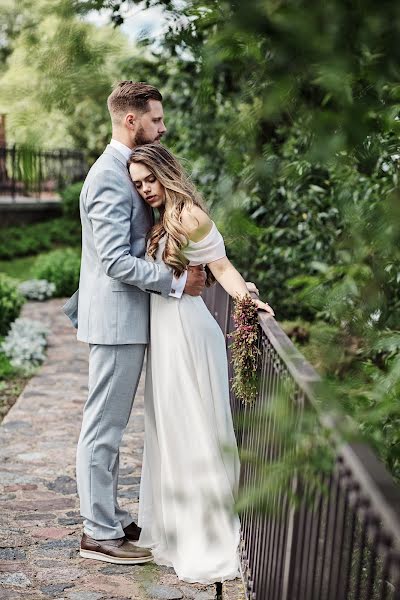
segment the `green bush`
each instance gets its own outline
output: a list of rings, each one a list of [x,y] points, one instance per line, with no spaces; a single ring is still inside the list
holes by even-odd
[[[80,262],[80,257],[78,252],[70,248],[55,250],[44,256],[38,258],[33,268],[34,276],[39,279],[44,279],[55,284],[56,288],[54,296],[59,297],[72,295],[76,291],[79,282]]]
[[[18,290],[18,282],[0,272],[0,335],[4,335],[7,333],[9,326],[18,316],[25,300]]]
[[[9,358],[2,352],[0,352],[0,382],[1,382],[14,376],[18,373],[18,369],[12,366]],[[0,346],[2,341],[0,337]]]
[[[66,217],[75,221],[79,221],[80,217],[79,206],[79,201],[80,193],[82,188],[83,182],[76,182],[64,188],[61,192],[62,202],[62,206],[63,212]]]
[[[81,229],[76,221],[62,217],[42,223],[38,223],[24,226],[18,226],[7,228],[1,230],[0,251],[0,259],[6,259],[37,254],[44,251],[53,249],[55,245],[66,246],[70,246],[79,245],[81,240]]]

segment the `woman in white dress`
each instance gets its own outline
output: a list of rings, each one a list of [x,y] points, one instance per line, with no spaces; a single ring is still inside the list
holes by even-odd
[[[151,294],[151,333],[147,364],[145,396],[145,440],[139,506],[139,525],[142,529],[137,545],[151,548],[156,564],[172,566],[181,580],[209,584],[235,578],[239,575],[238,545],[240,524],[234,506],[239,478],[239,461],[231,414],[225,339],[218,325],[201,298],[184,295],[179,299]],[[139,193],[150,206],[159,210],[160,218],[148,235],[147,259],[164,262],[180,277],[187,265],[207,265],[208,281],[217,280],[231,296],[249,295],[246,283],[227,258],[222,237],[209,217],[200,197],[175,157],[160,144],[149,144],[134,149],[128,164],[132,179]],[[274,314],[269,305],[257,300],[258,307]]]

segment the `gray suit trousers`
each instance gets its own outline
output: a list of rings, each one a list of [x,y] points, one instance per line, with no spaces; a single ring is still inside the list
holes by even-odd
[[[130,524],[134,519],[129,512],[121,509],[117,500],[117,490],[119,466],[119,448],[123,434],[130,416],[142,368],[146,344],[108,345],[90,344],[89,369],[89,395],[84,407],[82,425],[77,448],[76,465],[78,493],[80,500],[80,511],[83,518],[84,532],[95,539],[116,539],[124,536],[123,528]]]

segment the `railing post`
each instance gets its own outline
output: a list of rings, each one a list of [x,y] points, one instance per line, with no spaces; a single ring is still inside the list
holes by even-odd
[[[63,163],[63,151],[61,148],[58,152],[58,164],[59,168],[58,171],[57,184],[59,191],[63,186],[63,179],[62,175]]]
[[[40,202],[41,197],[42,181],[42,153],[39,149],[38,154],[38,176],[37,197],[37,202]]]
[[[16,145],[14,144],[11,149],[11,193],[12,201],[15,202],[16,200],[15,195],[16,197]]]
[[[300,511],[298,506],[293,504],[293,500],[289,500],[291,504],[289,509],[285,553],[283,575],[282,600],[297,600],[297,595],[293,596],[294,587],[296,579],[296,562],[299,537]],[[298,478],[295,474],[292,484],[292,494],[294,498],[298,498],[299,492],[299,483]]]

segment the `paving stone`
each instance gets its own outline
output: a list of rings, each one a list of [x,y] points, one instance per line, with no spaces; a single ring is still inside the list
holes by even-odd
[[[43,521],[50,522],[57,517],[55,516],[57,515],[50,513],[28,513],[30,514],[19,515],[15,515],[14,518],[15,520],[34,521]]]
[[[71,531],[65,528],[48,527],[46,528],[38,528],[32,532],[32,536],[36,538],[57,539],[62,539],[66,535],[68,535]]]
[[[4,491],[7,492],[12,492],[20,490],[36,490],[38,486],[36,485],[38,484],[25,484],[22,483],[18,484],[8,485],[4,487]]]
[[[14,572],[16,573],[9,572],[5,572],[0,574],[0,585],[10,585],[23,588],[29,587],[31,584],[31,582],[26,576],[23,572]]]
[[[60,583],[58,584],[53,584],[40,588],[42,592],[46,595],[50,597],[55,597],[66,589],[74,587],[74,584],[66,583]]]
[[[9,560],[5,561],[0,561],[0,573],[13,572],[21,572],[28,568],[29,568],[29,566],[26,561],[12,560]]]
[[[54,560],[47,560],[43,559],[45,560],[40,560],[34,561],[34,565],[35,565],[41,568],[53,568],[57,567],[60,563]]]
[[[0,588],[0,600],[21,600],[21,593],[11,589]],[[26,589],[24,592],[25,597],[25,593]]]
[[[76,480],[68,476],[63,475],[58,477],[55,481],[47,484],[46,485],[47,488],[63,494],[77,494],[77,487]]]
[[[49,510],[62,510],[73,507],[76,502],[74,498],[55,498],[57,499],[41,500],[33,501],[27,500],[23,501],[19,501],[12,504],[8,503],[3,503],[3,509],[15,511],[29,511],[40,510],[44,511]]]
[[[33,426],[27,421],[8,421],[3,427],[7,430],[14,430],[21,429],[30,428]]]
[[[102,592],[102,600],[111,600],[111,598],[121,600],[122,598],[137,599],[144,600],[143,595],[139,586],[134,577],[129,578],[129,566],[127,566],[126,575],[107,575],[97,572],[83,578],[76,584],[80,587],[92,591]],[[88,561],[87,562],[95,563],[98,561]]]
[[[77,555],[77,553],[70,549],[64,548],[40,549],[33,553],[34,558],[38,558],[51,559],[51,558],[58,559],[64,559],[66,560],[71,558],[75,558]]]
[[[11,545],[15,547],[22,547],[22,548],[30,544],[31,542],[27,539],[29,538],[25,537],[14,538],[11,536],[6,539],[2,539],[0,542],[0,548],[3,548],[11,546]]]
[[[37,478],[38,477],[32,476],[28,473],[20,474],[16,472],[10,472],[6,470],[2,470],[4,471],[0,471],[0,480],[3,484],[8,483],[35,483]]]
[[[20,460],[31,462],[39,460],[43,458],[45,458],[45,454],[42,452],[26,452],[28,453],[24,453],[17,455],[17,459]]]
[[[178,600],[183,598],[182,592],[177,588],[170,587],[166,586],[154,585],[149,586],[145,586],[146,592],[150,598],[160,600]]]
[[[103,594],[96,592],[91,592],[76,590],[78,591],[68,591],[66,597],[70,600],[103,600],[104,598]]]
[[[20,529],[16,531],[13,527],[8,530],[0,529],[0,548],[24,547],[30,545],[32,542],[26,534],[25,529]]]
[[[134,469],[130,466],[122,467],[120,465],[119,473],[120,477],[122,476],[129,475],[133,473],[134,473]],[[122,445],[124,445],[124,442],[122,442]],[[136,404],[136,400],[135,398],[135,402]]]
[[[12,493],[7,493],[9,494],[1,495],[0,496],[0,502],[8,501],[13,500],[16,498],[16,494]]]
[[[25,391],[24,394],[24,398],[29,399],[29,398],[42,397],[44,391],[31,389],[29,391]]]
[[[76,447],[80,432],[82,412],[87,397],[88,347],[76,341],[76,333],[60,309],[64,301],[60,299],[53,299],[42,303],[27,302],[24,306],[22,316],[47,323],[51,330],[46,362],[32,379],[0,425],[0,512],[1,516],[0,537],[0,572],[4,582],[0,587],[0,600],[113,600],[177,600],[183,598],[194,600],[211,600],[212,587],[180,582],[172,569],[151,564],[138,566],[114,565],[80,558],[79,549],[83,520],[80,514],[75,471]],[[144,411],[142,378],[130,419],[121,444],[120,461],[119,498],[121,507],[128,508],[136,522],[143,446]],[[223,600],[240,600],[245,597],[232,591],[232,595],[225,595]]]
[[[0,551],[0,560],[21,560],[26,559],[26,555],[25,551],[19,548],[1,548]]]
[[[206,591],[202,591],[194,593],[193,598],[193,600],[215,600],[216,596],[215,589],[214,590]]]
[[[83,518],[81,517],[71,517],[67,518],[60,518],[58,519],[58,523],[62,525],[73,525],[80,524],[83,522]]]
[[[136,477],[130,476],[132,477],[119,477],[119,479],[118,483],[121,485],[132,485],[136,484],[139,485],[140,483],[140,477]]]
[[[245,595],[244,586],[242,580],[237,579],[235,580],[229,580],[224,582],[222,586],[222,595],[224,600],[245,600]]]
[[[138,596],[135,594],[133,594],[129,596],[123,596],[125,597],[119,596],[113,596],[115,595],[109,596],[107,594],[107,600],[136,600],[139,598],[142,600],[142,596]],[[103,595],[103,599],[105,600],[105,598]]]
[[[99,572],[105,574],[112,575],[117,574],[121,574],[125,575],[127,574],[127,570],[129,567],[129,574],[131,574],[136,571],[138,572],[143,569],[142,568],[141,564],[140,566],[131,565],[128,567],[125,565],[110,564],[105,567],[100,569]]]
[[[50,580],[54,583],[62,583],[71,582],[76,580],[83,576],[86,572],[82,569],[76,568],[68,568],[59,564],[50,568],[46,568],[43,570],[39,570],[36,575],[37,580],[42,581]]]
[[[40,543],[40,548],[45,550],[50,549],[69,548],[73,548],[80,545],[78,544],[80,543],[75,537],[74,539],[70,539],[54,540],[41,544]]]
[[[119,497],[124,498],[135,499],[139,499],[139,492],[138,490],[130,489],[125,489],[127,490],[123,490],[119,491]]]

